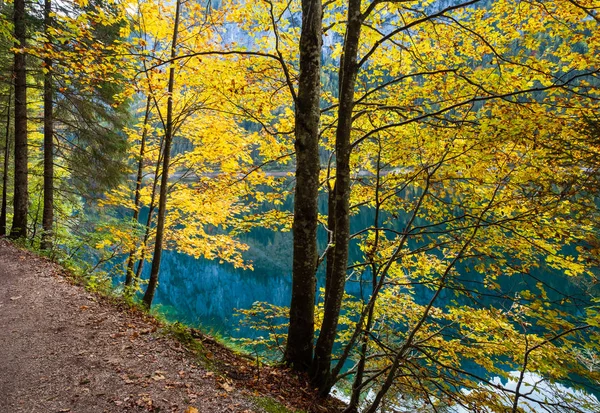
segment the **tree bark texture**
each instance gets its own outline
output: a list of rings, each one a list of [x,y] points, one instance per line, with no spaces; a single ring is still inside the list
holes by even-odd
[[[157,220],[155,245],[149,281],[143,299],[143,304],[150,309],[158,282],[158,278],[162,252],[164,233],[164,228],[166,213],[166,202],[168,187],[170,157],[173,129],[173,96],[175,72],[175,64],[171,64],[169,71],[168,93],[166,126],[164,143],[163,164],[159,197],[159,204]],[[181,4],[181,0],[177,0],[172,43],[171,48],[171,58],[176,58],[176,51]]]
[[[5,132],[4,163],[3,161],[2,190],[2,202],[0,208],[0,236],[5,236],[7,232],[7,211],[8,173],[10,154],[10,128],[12,97],[12,83],[9,87],[9,96],[7,102],[6,127]]]
[[[15,97],[14,118],[15,164],[14,193],[13,203],[14,207],[14,212],[10,237],[15,238],[25,237],[27,232],[28,196],[28,159],[27,136],[27,100],[26,95],[27,91],[26,78],[26,57],[24,51],[26,44],[25,0],[14,0],[14,24],[15,46],[17,50],[14,55],[14,65]]]
[[[329,214],[333,214],[334,227],[333,232],[333,248],[328,257],[334,262],[328,263],[328,269],[324,307],[324,317],[320,333],[316,344],[313,362],[311,369],[311,378],[322,394],[328,394],[331,387],[330,378],[331,356],[335,339],[345,285],[348,257],[349,230],[350,166],[352,115],[354,103],[354,92],[358,68],[357,59],[362,18],[361,11],[361,0],[350,0],[348,8],[348,19],[339,75],[339,98],[338,121],[335,150],[336,158],[336,177],[333,198],[333,205],[330,205]]]
[[[320,96],[321,88],[320,84],[322,41],[322,9],[321,0],[302,0],[302,24],[300,44],[300,70],[298,92],[295,109],[296,180],[293,231],[293,277],[288,336],[284,358],[286,363],[298,370],[308,370],[312,362],[314,335],[314,312],[316,288],[316,274],[318,258],[317,239],[319,174],[320,168],[319,147]]]
[[[52,247],[53,231],[54,209],[54,183],[53,179],[54,175],[54,146],[53,141],[54,127],[53,104],[52,63],[51,57],[44,58],[44,66],[47,71],[44,76],[44,162],[43,207],[42,227],[43,227],[41,246],[41,250],[50,250]],[[51,25],[51,0],[45,0],[44,5],[44,27],[47,38],[50,36],[49,29]],[[47,48],[48,50],[50,45],[48,42]]]

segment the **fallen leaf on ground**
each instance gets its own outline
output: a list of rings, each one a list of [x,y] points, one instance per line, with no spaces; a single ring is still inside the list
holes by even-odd
[[[199,413],[198,409],[194,407],[191,407],[191,406],[187,408],[184,413]]]
[[[158,381],[164,380],[167,378],[162,374],[163,372],[156,371],[152,377],[153,380]]]
[[[233,391],[233,387],[227,383],[226,382],[224,383],[219,383],[220,387],[221,387],[228,392],[229,392]]]

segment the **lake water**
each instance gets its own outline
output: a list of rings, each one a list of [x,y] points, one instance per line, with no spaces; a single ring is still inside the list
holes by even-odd
[[[200,325],[228,337],[253,337],[255,333],[239,323],[239,318],[234,316],[235,310],[251,307],[254,302],[259,301],[285,306],[289,305],[291,290],[291,256],[286,252],[291,246],[291,234],[280,234],[264,238],[264,250],[254,245],[247,255],[253,255],[255,271],[237,269],[230,265],[196,258],[170,251],[164,251],[162,261],[158,287],[154,303],[162,306],[168,318],[182,321],[191,325]]]
[[[169,319],[181,321],[193,326],[201,326],[227,337],[254,337],[257,333],[241,324],[239,318],[235,316],[235,309],[247,309],[255,302],[266,302],[280,306],[288,306],[291,299],[292,233],[277,233],[263,229],[255,229],[241,239],[251,247],[243,256],[253,262],[254,270],[237,269],[229,264],[195,258],[172,251],[163,251],[158,287],[153,304],[161,306]],[[534,275],[549,281],[548,297],[552,300],[560,300],[564,295],[589,300],[589,293],[584,286],[580,286],[567,276],[555,273],[550,277],[543,272],[553,272],[547,269],[540,269]],[[502,290],[513,295],[524,288],[536,291],[535,278],[501,277],[498,281]],[[374,215],[367,210],[351,219],[352,231],[368,227]],[[370,283],[362,288],[357,282],[349,282],[346,291],[355,296],[360,296],[370,290]],[[432,293],[429,289],[415,288],[415,299],[422,304],[428,302]],[[484,296],[479,300],[483,305],[501,307],[508,301],[498,298]],[[448,291],[443,293],[435,304],[441,308],[452,299],[463,300]],[[357,261],[361,255],[356,245],[351,245],[349,262]],[[575,304],[563,305],[562,309],[575,314],[581,311],[581,307]],[[324,284],[324,263],[318,272],[318,288]],[[476,278],[475,273],[457,265],[459,272]],[[144,275],[148,277],[150,265],[144,266]],[[325,233],[320,237],[325,243]]]
[[[168,319],[181,321],[194,326],[200,325],[227,337],[255,337],[257,333],[240,323],[239,317],[235,316],[235,309],[249,309],[254,302],[266,302],[280,306],[289,306],[291,297],[292,237],[291,232],[278,233],[258,227],[240,238],[251,247],[244,254],[245,259],[252,261],[254,270],[235,269],[232,265],[204,259],[196,259],[187,255],[171,251],[163,251],[158,287],[153,304],[161,306],[161,311],[166,313]],[[352,229],[364,228],[372,222],[373,214],[366,210],[364,213],[353,217],[351,223]],[[347,291],[356,296],[363,294],[359,283],[348,283]],[[350,251],[350,261],[358,259],[361,251],[353,244]],[[318,288],[324,285],[324,262],[318,271]],[[319,228],[321,244],[325,245],[326,233]],[[150,267],[147,263],[144,268],[144,277],[148,278]]]

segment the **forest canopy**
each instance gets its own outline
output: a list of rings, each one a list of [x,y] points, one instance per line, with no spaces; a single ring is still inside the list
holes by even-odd
[[[253,344],[282,350],[277,357],[293,369],[306,374],[324,396],[334,387],[346,390],[349,412],[376,412],[391,408],[429,412],[591,412],[600,409],[599,217],[600,143],[600,0],[258,0],[22,1],[0,2],[0,96],[3,190],[0,231],[43,250],[56,259],[78,265],[96,285],[107,285],[150,308],[159,287],[162,251],[168,250],[252,271],[247,235],[259,230],[291,233],[293,260],[281,275],[291,284],[288,308],[262,302],[241,311],[247,321],[264,332]]]

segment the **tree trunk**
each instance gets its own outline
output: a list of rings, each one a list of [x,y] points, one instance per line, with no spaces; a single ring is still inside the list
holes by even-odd
[[[346,29],[345,39],[339,74],[339,97],[338,124],[336,132],[336,176],[332,207],[328,212],[334,214],[333,242],[334,246],[329,257],[334,260],[329,266],[331,272],[327,276],[323,322],[315,349],[315,353],[311,370],[311,378],[322,394],[328,394],[331,387],[330,378],[331,356],[335,339],[345,284],[348,257],[349,227],[350,173],[350,165],[352,114],[354,102],[354,91],[358,69],[357,62],[358,48],[362,21],[361,8],[361,0],[350,0],[348,8],[348,21]]]
[[[10,151],[10,127],[12,96],[12,83],[9,87],[9,96],[7,102],[7,115],[6,119],[5,142],[4,154],[3,173],[2,180],[3,184],[2,195],[2,202],[0,208],[0,236],[6,236],[7,210],[7,196],[8,174]]]
[[[146,248],[148,244],[150,237],[152,218],[155,208],[155,202],[156,190],[158,175],[158,171],[155,175],[153,187],[151,195],[151,200],[149,208],[148,215],[145,227],[145,231],[141,246],[141,253],[133,282],[135,286],[135,284],[141,277],[144,265],[146,252]]]
[[[143,168],[143,164],[145,153],[145,147],[147,135],[147,126],[149,118],[152,97],[148,95],[143,126],[140,147],[136,185],[134,199],[134,206],[133,219],[137,224],[139,217],[141,188],[142,184]],[[136,249],[134,245],[130,251],[126,269],[126,275],[125,286],[132,286],[135,275],[134,273],[135,251]]]
[[[160,162],[162,158],[159,156],[154,175],[149,208],[147,220],[146,219],[145,231],[141,246],[141,253],[133,282],[135,284],[141,277],[145,261],[146,249],[150,237],[152,218],[156,208],[155,204],[156,198],[157,183],[160,175]],[[164,153],[164,136],[159,143],[159,153]]]
[[[322,37],[322,11],[321,0],[302,0],[302,29],[300,43],[300,70],[298,92],[296,103],[295,122],[296,178],[293,231],[293,279],[288,336],[284,358],[286,363],[298,370],[308,370],[311,364],[313,353],[314,329],[314,312],[316,288],[316,274],[318,258],[317,241],[319,172],[320,168],[319,153],[320,85]]]
[[[14,0],[14,24],[15,46],[17,50],[14,55],[15,103],[14,137],[15,143],[15,157],[14,162],[15,166],[14,197],[14,213],[10,237],[15,238],[26,237],[27,229],[28,199],[28,159],[27,136],[27,108],[26,57],[24,49],[26,45],[25,0]]]
[[[164,228],[166,213],[166,201],[168,189],[170,154],[172,141],[173,123],[173,96],[175,72],[175,64],[171,63],[169,71],[167,113],[163,159],[163,167],[161,179],[161,184],[159,196],[159,204],[157,220],[155,247],[151,268],[150,276],[147,288],[143,298],[143,304],[150,309],[157,285],[161,259],[164,233]],[[171,59],[176,58],[176,51],[179,21],[180,16],[181,0],[177,0],[172,43],[171,48]]]
[[[41,246],[41,250],[48,250],[52,249],[54,208],[54,185],[53,181],[54,169],[54,159],[53,154],[54,150],[53,139],[54,124],[53,113],[53,96],[52,73],[52,61],[50,57],[44,58],[44,68],[47,70],[44,76],[44,162],[43,209],[42,226],[43,228]],[[50,49],[49,35],[50,37],[49,29],[51,25],[51,0],[45,0],[44,5],[44,27],[46,36],[48,40],[46,44],[46,51]]]
[[[348,406],[342,413],[354,413],[358,412],[366,365],[366,361],[369,345],[370,335],[374,320],[374,305],[369,305],[366,325],[362,334],[362,342],[359,352],[359,360],[354,377],[350,399]],[[381,155],[382,151],[381,142],[378,142],[379,148],[377,158],[377,163],[375,189],[375,213],[373,225],[375,229],[375,235],[372,246],[370,251],[367,251],[367,257],[370,262],[372,281],[371,297],[376,298],[378,289],[378,274],[380,269],[376,262],[376,257],[379,247],[380,234],[379,229],[379,221],[381,209],[380,195],[381,181]],[[359,329],[363,328],[360,322],[356,328]],[[337,374],[334,367],[333,375]],[[331,378],[335,380],[336,376]]]

